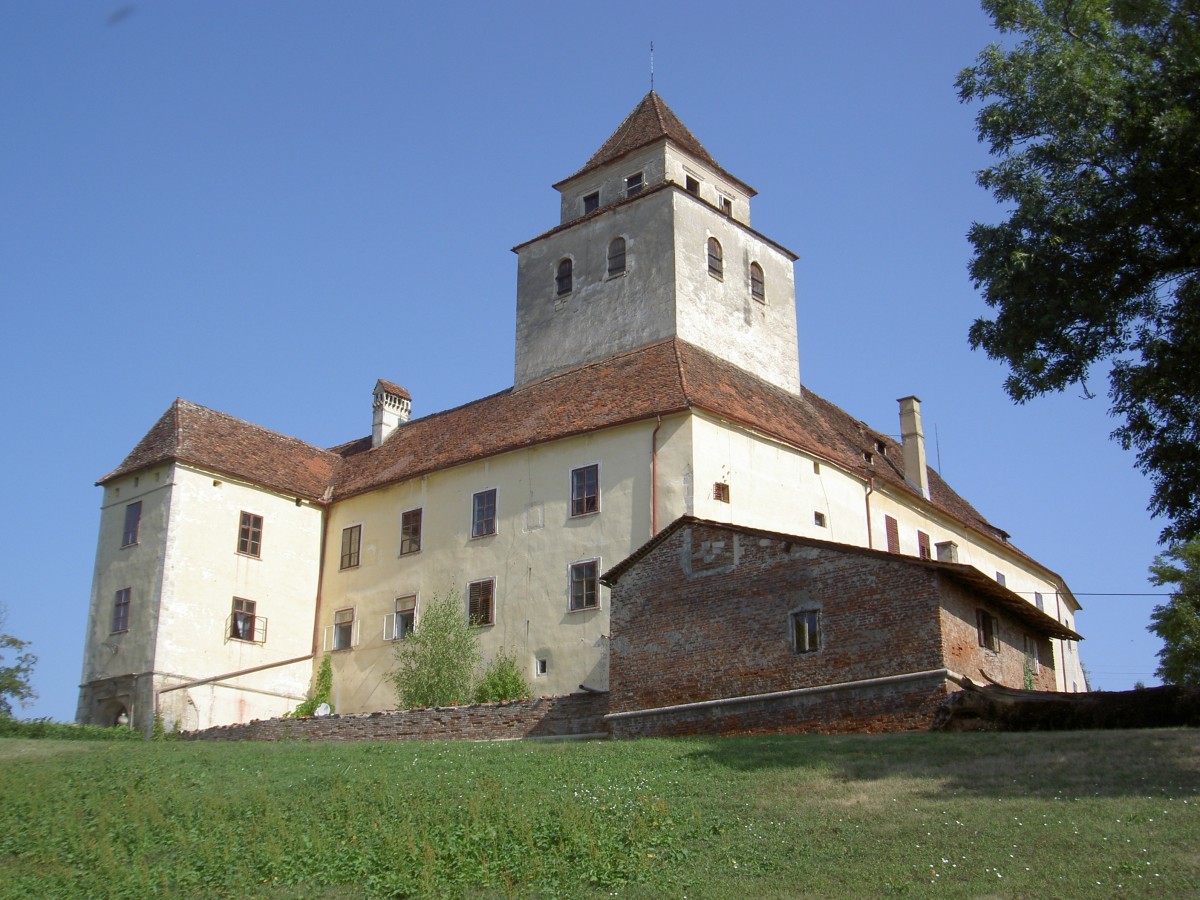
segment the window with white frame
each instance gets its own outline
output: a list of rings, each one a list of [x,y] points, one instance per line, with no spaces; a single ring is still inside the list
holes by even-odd
[[[125,516],[121,546],[125,547],[137,544],[139,540],[140,522],[142,507],[142,501],[137,501],[128,505],[125,510]]]
[[[793,650],[794,654],[801,654],[814,652],[820,649],[822,643],[821,636],[821,613],[819,608],[804,608],[790,613],[790,630]]]
[[[416,553],[421,550],[423,513],[421,507],[403,513],[401,517],[401,540],[400,555],[406,555]]]
[[[361,525],[354,525],[343,529],[341,540],[340,569],[358,568],[360,560],[361,534]]]
[[[570,566],[569,577],[569,610],[574,611],[598,608],[599,604],[598,561],[594,559],[575,563]]]
[[[493,488],[478,492],[473,495],[472,511],[472,537],[477,538],[496,534],[496,508],[497,490]]]
[[[598,464],[587,465],[571,470],[571,517],[577,517],[599,512]]]
[[[495,578],[489,578],[471,582],[468,586],[468,622],[474,626],[493,625],[495,620]]]
[[[404,640],[414,631],[417,606],[417,594],[411,594],[396,598],[393,612],[386,614],[384,622],[384,641]]]
[[[331,628],[331,638],[327,649],[338,650],[348,649],[352,647],[354,641],[355,621],[355,609],[353,607],[336,610]]]
[[[625,191],[627,197],[631,197],[640,192],[644,186],[644,178],[642,172],[637,172],[626,177],[625,182]]]

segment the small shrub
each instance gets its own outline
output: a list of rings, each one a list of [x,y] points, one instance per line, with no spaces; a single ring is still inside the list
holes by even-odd
[[[509,701],[523,699],[531,695],[531,691],[517,665],[515,656],[509,654],[502,647],[488,665],[475,689],[474,699],[477,703]]]
[[[411,708],[465,704],[471,701],[474,672],[481,658],[476,631],[467,623],[460,596],[452,591],[442,598],[436,596],[422,613],[413,632],[404,639],[396,642],[395,652],[398,668],[391,674],[400,708]]]
[[[318,671],[313,689],[310,693],[309,698],[299,704],[296,709],[284,715],[285,718],[296,717],[311,717],[319,706],[323,703],[329,704],[332,711],[332,704],[330,700],[332,689],[332,668],[330,655],[326,655],[323,659]]]

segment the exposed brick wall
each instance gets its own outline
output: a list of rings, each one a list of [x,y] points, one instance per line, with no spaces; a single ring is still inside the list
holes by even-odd
[[[940,705],[947,697],[949,687],[943,678],[933,677],[907,683],[872,686],[715,706],[658,712],[638,716],[610,718],[613,736],[619,738],[698,734],[809,733],[890,732],[929,729]]]
[[[703,524],[679,529],[621,577],[613,592],[610,685],[613,712],[847,682],[943,667],[938,634],[937,574],[888,557],[846,553],[780,540],[759,538]],[[788,613],[809,603],[820,607],[822,648],[812,653],[794,653]]]
[[[184,733],[183,738],[191,740],[287,740],[370,741],[403,740],[486,740],[607,734],[609,729],[603,717],[608,711],[608,693],[581,693],[560,697],[548,697],[503,703],[292,719],[271,719]]]
[[[1034,635],[1003,610],[978,598],[948,579],[943,579],[941,624],[946,666],[978,682],[986,681],[985,675],[1006,687],[1025,688],[1025,637]],[[1037,641],[1038,671],[1033,674],[1032,690],[1057,691],[1052,647],[1049,638],[1039,637]],[[999,651],[995,652],[979,646],[976,611],[982,607],[996,618],[998,625]]]

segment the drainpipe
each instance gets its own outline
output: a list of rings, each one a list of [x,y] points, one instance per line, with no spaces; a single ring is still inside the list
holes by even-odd
[[[657,415],[656,420],[656,426],[652,433],[651,481],[652,525],[651,537],[655,536],[658,531],[657,498],[657,438],[661,425],[661,415]]]
[[[321,617],[323,582],[323,574],[325,566],[326,549],[328,530],[328,502],[324,502],[321,507],[321,534],[318,569],[318,581],[316,590],[312,647],[312,657],[315,658],[318,653]]]
[[[866,521],[868,541],[868,549],[873,549],[873,544],[871,520],[871,512],[870,497],[874,491],[874,476],[868,476],[867,483],[867,490],[865,495]]]

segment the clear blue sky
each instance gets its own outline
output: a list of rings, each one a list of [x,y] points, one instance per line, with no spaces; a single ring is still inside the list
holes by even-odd
[[[1150,486],[1113,442],[1105,402],[1067,394],[1015,408],[1001,391],[1002,367],[967,349],[966,329],[984,307],[966,277],[968,225],[1000,214],[972,174],[988,161],[973,132],[973,111],[956,101],[953,78],[996,35],[970,0],[842,3],[471,3],[157,2],[9,0],[0,7],[0,296],[4,313],[2,450],[10,509],[2,525],[9,632],[34,643],[38,702],[23,714],[68,719],[74,716],[101,495],[94,481],[115,467],[177,395],[326,447],[370,432],[370,390],[379,376],[408,386],[418,416],[478,398],[512,384],[516,259],[509,248],[558,223],[557,195],[549,185],[578,169],[648,89],[648,44],[655,42],[656,88],[723,166],[758,189],[754,227],[795,251],[802,379],[811,388],[882,431],[898,432],[896,397],[921,396],[933,465],[1019,546],[1064,576],[1082,600],[1083,659],[1096,687],[1119,690],[1152,679],[1158,642],[1144,630],[1156,597],[1088,595],[1155,591],[1145,581],[1160,526],[1145,511]]]

